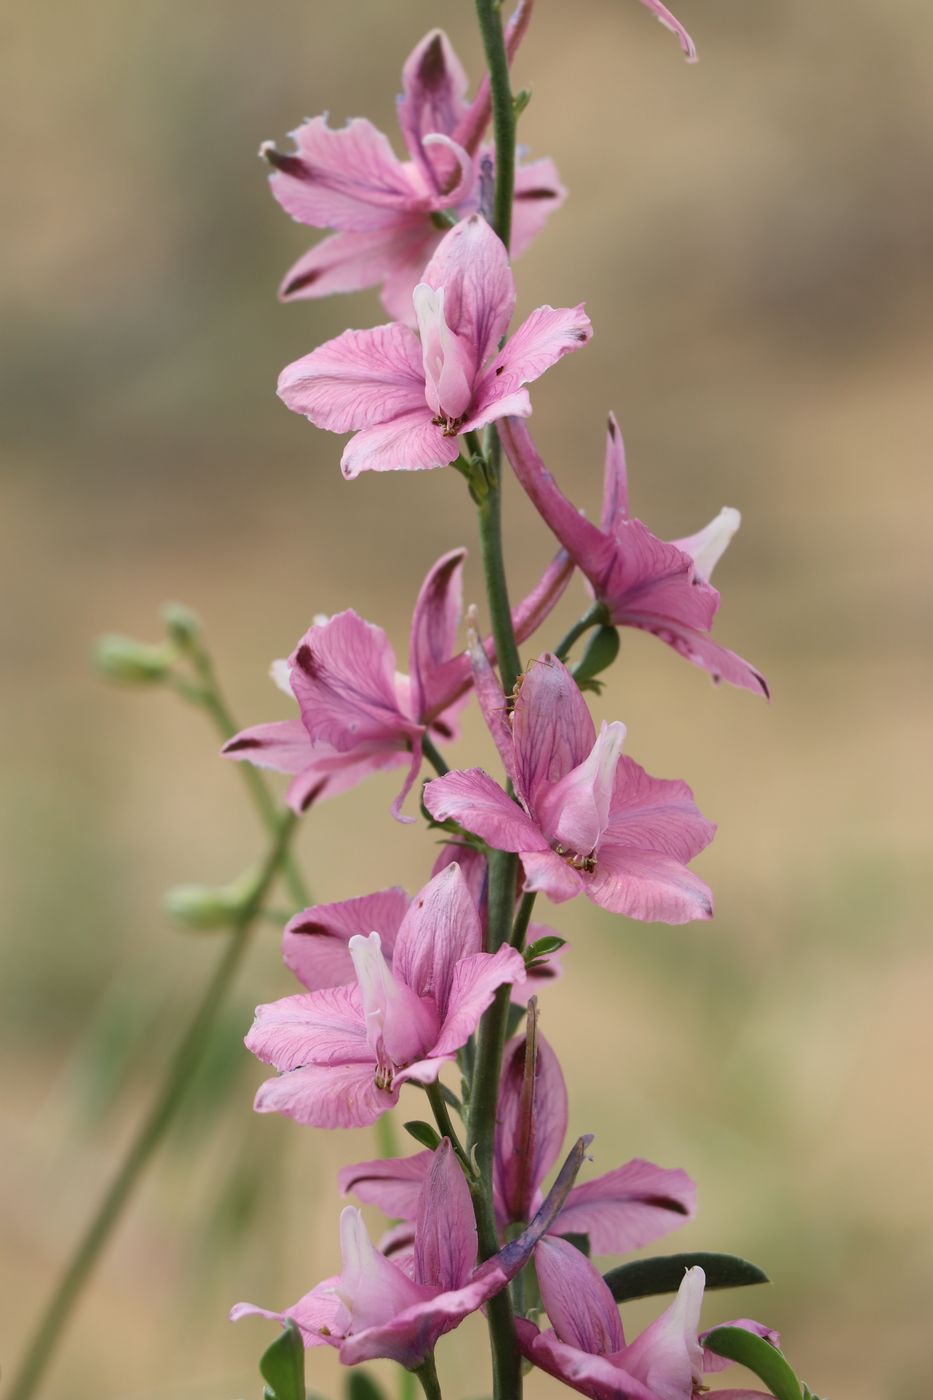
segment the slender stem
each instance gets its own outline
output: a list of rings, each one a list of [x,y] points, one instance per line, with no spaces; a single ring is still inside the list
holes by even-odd
[[[442,1136],[448,1138],[467,1176],[468,1182],[474,1179],[475,1174],[452,1121],[439,1083],[435,1081],[424,1086],[438,1128]]]
[[[218,1011],[249,944],[249,938],[270,885],[283,866],[297,818],[289,811],[278,818],[276,834],[249,900],[231,930],[224,952],[173,1056],[158,1095],[137,1133],[123,1162],[73,1254],[72,1258],[45,1308],[9,1389],[5,1393],[5,1400],[28,1400],[35,1392],[61,1338],[66,1323],[95,1264],[151,1156],[165,1134],[206,1047]]]
[[[433,1350],[425,1359],[420,1367],[416,1368],[414,1374],[418,1377],[427,1400],[442,1400],[442,1393],[438,1379]]]
[[[515,173],[516,121],[510,83],[509,62],[501,20],[500,4],[495,0],[476,0],[476,12],[481,32],[490,79],[493,125],[496,153],[496,182],[494,202],[494,228],[508,250],[510,243]]]
[[[485,584],[498,665],[503,688],[506,694],[512,692],[522,668],[513,629],[503,554],[501,531],[501,490],[498,437],[495,437],[492,451],[488,458],[488,489],[478,506],[478,519]]]
[[[605,605],[597,601],[569,630],[555,648],[554,653],[559,660],[565,662],[575,642],[589,630],[597,626],[605,625],[607,621],[607,611]]]
[[[444,759],[426,733],[422,737],[422,752],[434,768],[438,775],[443,776],[450,772],[449,767]]]
[[[536,892],[529,892],[524,894],[513,924],[510,941],[512,946],[522,952],[536,897]]]

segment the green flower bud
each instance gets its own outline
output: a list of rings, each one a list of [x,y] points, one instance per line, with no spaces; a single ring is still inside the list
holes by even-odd
[[[126,684],[155,684],[165,679],[174,659],[173,650],[167,646],[153,646],[138,642],[131,638],[115,634],[109,634],[99,639],[93,653],[95,666],[107,679]]]
[[[168,603],[163,606],[161,613],[163,621],[171,639],[179,648],[188,649],[201,638],[202,626],[200,619],[196,613],[181,603]]]
[[[173,887],[164,895],[163,908],[173,921],[188,928],[205,931],[227,928],[237,919],[242,903],[242,890],[232,887],[215,887],[204,885],[190,884]]]

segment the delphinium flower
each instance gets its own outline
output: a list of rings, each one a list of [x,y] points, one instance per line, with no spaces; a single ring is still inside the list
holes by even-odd
[[[461,610],[463,549],[445,554],[428,572],[415,604],[409,641],[409,676],[397,672],[395,654],[384,631],[349,609],[310,627],[284,666],[274,672],[283,689],[299,702],[300,718],[256,725],[239,733],[223,747],[226,756],[294,775],[286,796],[290,806],[300,813],[314,802],[342,793],[375,772],[408,763],[408,776],[393,808],[397,814],[421,767],[424,736],[443,743],[455,737],[458,705],[472,684],[471,662],[456,640]],[[564,591],[573,566],[562,551],[546,570],[536,587],[512,612],[516,636],[527,637],[542,623]]]
[[[403,1082],[431,1083],[468,1040],[501,984],[521,982],[525,976],[523,956],[508,945],[491,954],[484,952],[479,916],[458,866],[450,865],[425,886],[404,916],[394,941],[391,970],[383,953],[379,930],[349,938],[348,948],[357,978],[354,984],[319,989],[260,1006],[245,1043],[256,1056],[281,1072],[261,1085],[254,1104],[258,1112],[278,1112],[314,1127],[365,1126],[396,1104]]]
[[[456,771],[426,784],[423,802],[436,820],[453,820],[497,849],[518,852],[523,866],[525,891],[542,891],[558,903],[582,893],[605,909],[637,919],[678,923],[712,916],[712,895],[705,883],[687,869],[687,863],[710,842],[716,828],[701,815],[685,782],[655,779],[621,752],[626,730],[622,722],[603,723],[598,735],[585,700],[567,668],[551,652],[540,655],[521,677],[511,712],[480,648],[472,649],[478,696],[518,800],[514,800],[481,768]]]
[[[490,115],[489,83],[485,78],[472,102],[467,99],[468,78],[445,32],[435,28],[420,41],[404,64],[397,116],[409,159],[399,161],[385,135],[363,117],[335,130],[324,116],[314,117],[292,133],[294,152],[280,152],[267,142],[260,151],[274,169],[269,182],[276,200],[297,222],[317,228],[339,230],[320,241],[291,268],[280,287],[281,299],[313,298],[380,285],[383,304],[391,317],[414,324],[412,293],[443,234],[444,217],[455,219],[475,211],[482,195],[484,167],[494,174],[494,154],[480,144]],[[546,158],[517,164],[514,194],[512,256],[521,254],[566,196],[553,161]],[[525,0],[510,23],[510,52],[514,53],[532,8]]]
[[[542,1301],[552,1327],[544,1332],[525,1318],[515,1319],[521,1352],[542,1370],[593,1400],[694,1400],[707,1392],[704,1374],[722,1369],[729,1362],[704,1350],[697,1331],[705,1281],[702,1267],[688,1268],[674,1303],[632,1342],[626,1344],[618,1307],[607,1285],[590,1262],[571,1242],[549,1235],[541,1239],[535,1251],[535,1263]],[[766,1392],[737,1389],[716,1391],[717,1400],[770,1400]],[[745,1327],[777,1345],[778,1335],[760,1324],[744,1319],[723,1325]]]
[[[768,688],[764,678],[741,657],[712,641],[709,634],[721,597],[710,581],[712,572],[740,524],[739,511],[728,507],[697,534],[670,542],[662,541],[629,513],[628,484],[624,444],[614,415],[609,416],[606,450],[604,494],[600,526],[591,523],[566,498],[538,454],[526,425],[515,418],[501,425],[503,444],[518,478],[536,508],[588,579],[597,600],[604,604],[609,623],[648,631],[715,678],[768,696]]]
[[[278,392],[289,408],[308,417],[316,426],[340,433],[355,432],[340,458],[343,474],[350,479],[365,470],[422,470],[448,465],[460,456],[458,437],[511,414],[526,417],[532,410],[526,386],[564,355],[589,342],[592,327],[582,308],[537,307],[499,350],[515,307],[515,284],[504,245],[481,216],[474,213],[443,237],[412,296],[420,336],[400,322],[364,330],[348,330],[287,367],[280,376]]]

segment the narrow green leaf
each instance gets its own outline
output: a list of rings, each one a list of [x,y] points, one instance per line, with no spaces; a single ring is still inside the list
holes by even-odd
[[[758,1284],[768,1282],[768,1276],[756,1266],[741,1258],[727,1254],[698,1252],[648,1258],[617,1267],[603,1276],[617,1302],[678,1291],[686,1269],[696,1266],[702,1267],[706,1275],[706,1290],[712,1290]]]
[[[462,1107],[461,1101],[455,1093],[444,1084],[438,1081],[441,1095],[445,1103],[459,1113]]]
[[[734,1327],[722,1327],[713,1330],[704,1340],[704,1345],[716,1354],[738,1362],[750,1370],[766,1384],[777,1400],[802,1400],[801,1386],[790,1366],[781,1352],[765,1339],[743,1329]]]
[[[555,935],[540,938],[531,944],[525,951],[524,955],[526,964],[555,952],[566,945],[566,940]]]
[[[370,1375],[364,1371],[355,1369],[350,1372],[347,1382],[346,1390],[347,1400],[385,1400],[384,1392]]]
[[[589,1233],[562,1233],[562,1238],[572,1245],[585,1256],[589,1258],[591,1254]]]
[[[304,1349],[299,1329],[293,1321],[289,1320],[280,1336],[268,1347],[259,1362],[260,1373],[267,1383],[265,1400],[305,1400]]]
[[[418,1142],[432,1151],[436,1149],[441,1140],[439,1135],[435,1128],[426,1122],[419,1120],[414,1120],[403,1123],[404,1130]]]

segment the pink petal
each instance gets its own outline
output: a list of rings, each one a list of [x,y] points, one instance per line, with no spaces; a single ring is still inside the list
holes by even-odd
[[[714,642],[699,631],[668,618],[646,615],[636,610],[628,613],[620,620],[626,624],[652,633],[686,659],[705,670],[718,682],[723,680],[769,698],[770,690],[764,677],[740,656]]]
[[[413,899],[400,927],[393,954],[393,971],[420,997],[433,999],[443,1020],[446,1016],[457,967],[462,959],[482,950],[483,938],[477,909],[458,864],[452,863],[435,876]]]
[[[474,847],[451,840],[442,846],[432,869],[432,876],[439,874],[450,865],[456,863],[459,867],[476,908],[480,911],[485,900],[488,875],[486,856]]]
[[[509,780],[515,782],[514,748],[509,712],[501,684],[492,670],[484,648],[480,645],[475,629],[475,609],[471,609],[471,623],[468,629],[468,649],[473,672],[474,686],[481,711],[487,727],[493,739]]]
[[[462,959],[454,968],[447,1013],[437,1041],[431,1052],[435,1056],[449,1055],[462,1047],[476,1028],[483,1013],[491,1003],[499,987],[507,983],[519,984],[525,981],[524,961],[520,953],[508,946],[502,946],[495,954],[477,953]]]
[[[528,666],[518,689],[512,719],[516,766],[516,787],[531,812],[535,812],[539,795],[554,785],[589,757],[596,739],[596,731],[583,696],[566,667],[551,653],[545,652]],[[541,843],[526,849],[541,849]]]
[[[599,594],[604,597],[615,621],[628,622],[630,613],[674,618],[688,625],[708,629],[712,624],[719,602],[717,591],[696,578],[692,559],[672,544],[660,540],[639,520],[617,518],[612,539],[614,551],[611,567],[604,576],[593,580]]]
[[[469,1187],[448,1139],[444,1138],[432,1155],[432,1161],[425,1176],[419,1202],[415,1233],[415,1280],[434,1289],[459,1289],[467,1283],[477,1259],[477,1231]]]
[[[238,761],[247,761],[257,766],[291,774],[299,773],[308,766],[313,754],[311,741],[307,731],[299,719],[259,724],[242,731],[224,745],[221,753]]]
[[[426,1151],[407,1158],[387,1159],[364,1162],[343,1168],[338,1172],[338,1184],[342,1195],[355,1194],[363,1203],[377,1206],[388,1217],[403,1220],[414,1220],[418,1210],[418,1202],[427,1172],[434,1156],[434,1152]]]
[[[456,1328],[465,1317],[476,1311],[507,1283],[506,1275],[499,1270],[491,1270],[481,1277],[477,1277],[461,1289],[440,1293],[425,1302],[409,1307],[383,1326],[371,1327],[344,1340],[340,1348],[340,1358],[345,1366],[382,1358],[393,1360],[409,1368],[418,1366],[435,1346],[439,1337]]]
[[[592,338],[592,326],[581,305],[574,308],[554,308],[547,306],[538,307],[508,340],[486,372],[475,393],[475,404],[479,406],[510,396],[522,386],[534,381],[568,352],[579,349]]]
[[[428,415],[424,394],[424,379],[419,341],[410,328],[396,323],[365,330],[348,330],[285,368],[279,377],[277,393],[292,411],[303,414],[318,427],[340,433],[390,423],[421,408]]]
[[[536,800],[536,814],[545,832],[558,848],[566,848],[577,854],[588,855],[593,852],[608,824],[616,774],[626,730],[625,725],[617,721],[611,724],[603,723],[592,750],[585,760],[551,787],[541,789]]]
[[[567,192],[561,182],[554,162],[548,157],[525,164],[519,164],[516,171],[510,254],[513,259],[520,256],[543,228],[548,219],[564,202]]]
[[[420,720],[434,709],[438,699],[437,674],[456,650],[458,629],[462,610],[462,576],[466,550],[461,548],[449,552],[440,558],[426,576],[415,604],[410,637],[409,662],[413,691],[413,714]]]
[[[325,237],[299,259],[287,273],[279,288],[279,299],[285,301],[322,297],[336,293],[352,292],[397,278],[409,269],[413,269],[402,316],[393,318],[411,325],[413,317],[410,299],[412,290],[428,258],[433,234],[432,227],[423,215],[416,215],[411,222],[370,232],[338,233]]]
[[[686,1272],[677,1296],[668,1309],[630,1344],[614,1357],[625,1369],[642,1381],[662,1400],[689,1400],[702,1378],[702,1350],[697,1341],[697,1331],[705,1281],[702,1268],[694,1267]]]
[[[494,1163],[496,1194],[506,1222],[528,1220],[537,1190],[559,1155],[567,1129],[568,1113],[566,1086],[556,1055],[544,1038],[538,1033],[534,1089],[530,1121],[531,1133],[527,1133],[523,1105],[526,1041],[524,1037],[511,1041],[505,1051],[501,1076]]]
[[[523,889],[527,892],[544,892],[553,903],[561,903],[589,890],[586,881],[592,878],[571,867],[568,862],[548,848],[540,851],[523,851],[521,855],[524,877]]]
[[[521,388],[509,395],[501,396],[493,392],[482,397],[476,396],[471,406],[469,417],[462,422],[459,429],[461,433],[471,432],[507,417],[512,416],[523,418],[530,416],[532,412],[531,400],[526,388]]]
[[[425,786],[423,800],[430,814],[441,822],[452,818],[468,831],[479,836],[497,849],[523,852],[545,849],[548,843],[535,824],[489,775],[478,768],[451,773],[431,781]]]
[[[446,435],[441,427],[433,423],[426,402],[422,407],[403,413],[391,420],[357,433],[345,447],[341,460],[341,469],[345,479],[353,479],[363,471],[428,470],[448,465],[459,457],[459,445],[456,437]]]
[[[409,151],[418,164],[430,188],[443,193],[453,176],[449,161],[438,160],[436,153],[424,150],[424,137],[435,132],[451,136],[467,111],[468,78],[446,34],[435,28],[424,37],[408,57],[402,71],[403,93],[397,104],[399,125]]]
[[[347,752],[341,752],[322,742],[310,744],[310,763],[289,785],[287,796],[288,805],[299,814],[305,812],[312,804],[338,795],[354,787],[376,772],[391,768],[408,761],[408,754],[397,749],[398,739],[384,739],[362,743]]]
[[[479,214],[472,214],[444,236],[424,272],[424,282],[433,289],[444,287],[446,320],[452,332],[469,344],[472,349],[475,375],[507,330],[515,306],[515,287],[506,251],[498,237]]]
[[[553,1228],[556,1234],[588,1234],[592,1254],[623,1254],[661,1238],[693,1217],[696,1207],[696,1187],[687,1174],[680,1169],[663,1169],[640,1159],[635,1159],[613,1171],[573,1188]]]
[[[640,0],[661,23],[666,28],[675,34],[679,41],[682,51],[685,55],[688,62],[692,63],[697,61],[697,51],[692,39],[683,26],[660,0]]]
[[[269,184],[278,203],[297,221],[311,226],[361,232],[394,227],[406,215],[430,207],[426,189],[419,189],[412,170],[397,159],[387,138],[366,119],[352,119],[344,128],[330,129],[324,116],[309,120],[291,134],[297,148],[295,154],[282,154],[267,146],[262,152],[275,168]]]
[[[609,412],[604,467],[604,488],[601,521],[601,530],[608,535],[612,535],[618,526],[629,518],[629,496],[626,457],[623,439],[614,413]]]
[[[290,658],[292,687],[301,709],[303,724],[314,741],[331,745],[340,752],[347,752],[370,740],[390,740],[395,747],[407,747],[410,738],[421,731],[398,708],[395,686],[395,655],[384,632],[349,609],[332,617],[323,625],[310,628]]]
[[[337,1291],[345,1308],[344,1318],[337,1318],[338,1333],[351,1334],[384,1324],[406,1309],[430,1298],[430,1291],[413,1280],[395,1263],[386,1258],[373,1246],[359,1210],[353,1207],[345,1207],[340,1216],[340,1233],[342,1268]]]
[[[696,576],[705,582],[709,582],[713,571],[741,524],[741,516],[738,510],[725,506],[707,526],[690,536],[671,542],[693,560]]]
[[[616,845],[663,853],[684,862],[689,861],[712,841],[716,830],[715,824],[705,819],[694,802],[691,789],[683,781],[655,779],[628,756],[622,756],[616,770],[606,840]]]
[[[366,1063],[371,1072],[373,1057],[368,1047],[359,988],[354,984],[294,995],[256,1008],[254,1023],[245,1040],[247,1048],[261,1060],[281,1070],[291,1070],[310,1062],[325,1065]]]
[[[712,894],[707,885],[677,859],[651,851],[618,845],[605,838],[599,849],[597,867],[593,874],[584,877],[583,891],[592,901],[612,912],[642,921],[675,924],[711,918],[713,913]]]
[[[334,1345],[327,1334],[333,1331],[343,1307],[335,1291],[335,1286],[340,1280],[335,1276],[322,1282],[292,1306],[281,1311],[268,1310],[248,1303],[237,1303],[229,1312],[230,1321],[237,1321],[247,1316],[259,1316],[284,1323],[291,1318],[299,1328],[306,1348],[322,1345],[329,1342]]]
[[[283,938],[283,961],[310,991],[351,983],[356,979],[347,947],[349,939],[356,934],[364,935],[374,930],[381,934],[383,952],[390,958],[398,929],[410,902],[408,894],[398,886],[386,890],[331,904],[311,906],[293,917],[285,928]]]
[[[376,1086],[374,1073],[375,1067],[371,1060],[365,1064],[307,1065],[266,1081],[260,1086],[253,1105],[257,1112],[278,1112],[304,1125],[325,1128],[342,1128],[368,1126],[397,1103],[399,1092],[397,1084],[389,1091]]]
[[[555,1236],[546,1235],[535,1248],[535,1265],[545,1309],[559,1339],[566,1344],[588,1353],[601,1355],[618,1350],[625,1344],[617,1305],[606,1283],[588,1259],[570,1243]]]
[[[531,1323],[523,1319],[515,1319],[521,1352],[540,1369],[593,1400],[659,1400],[659,1396],[634,1377],[630,1376],[618,1365],[602,1356],[594,1356],[559,1341],[553,1332],[542,1333]],[[681,1400],[690,1400],[687,1395]]]

